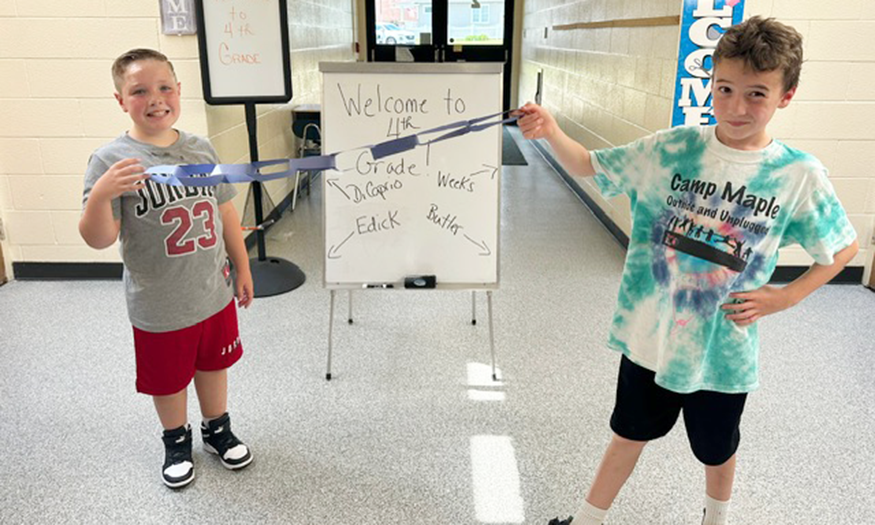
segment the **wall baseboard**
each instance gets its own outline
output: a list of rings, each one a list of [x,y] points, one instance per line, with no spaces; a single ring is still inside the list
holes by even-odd
[[[122,278],[123,263],[81,262],[12,262],[15,279],[22,280],[117,280]],[[628,237],[562,167],[538,141],[531,141],[535,146],[563,179],[568,186],[580,199],[625,250],[628,246]],[[781,283],[792,281],[807,270],[808,266],[778,266],[773,274],[770,282]],[[832,280],[831,284],[861,284],[865,269],[861,266],[847,267]],[[291,207],[291,192],[266,218],[278,221],[284,211]],[[256,246],[256,234],[249,234],[245,241],[248,251]]]
[[[74,263],[68,262],[13,262],[13,271],[15,280],[118,280],[122,278],[123,268],[123,263],[85,262]]]
[[[597,204],[583,189],[574,178],[570,176],[540,141],[536,140],[531,142],[544,158],[554,169],[568,186],[611,234],[624,249],[628,248],[628,237],[617,225]],[[801,275],[810,267],[806,266],[777,266],[770,280],[773,283],[788,283]],[[861,266],[845,267],[830,283],[835,284],[861,284],[865,268]]]
[[[810,268],[809,266],[786,266],[777,266],[770,280],[773,283],[787,283],[797,278]],[[830,280],[830,284],[862,284],[864,272],[864,267],[860,266],[846,266],[834,279]]]

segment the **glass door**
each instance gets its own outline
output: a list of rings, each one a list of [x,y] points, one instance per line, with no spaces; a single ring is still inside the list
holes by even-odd
[[[433,26],[434,17],[432,0],[368,0],[366,5],[368,56],[368,61],[423,62],[436,62],[437,58]]]
[[[445,40],[441,45],[442,61],[451,62],[504,62],[504,110],[509,109],[510,95],[511,42],[513,22],[513,0],[448,0]]]
[[[504,110],[509,109],[510,99],[511,59],[514,0],[366,0],[368,61],[425,62],[500,62],[504,64]]]

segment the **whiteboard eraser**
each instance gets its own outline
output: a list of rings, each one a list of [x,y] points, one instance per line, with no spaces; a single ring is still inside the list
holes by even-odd
[[[421,276],[410,276],[405,278],[404,283],[404,288],[421,289],[433,289],[436,285],[436,279],[434,275],[425,275]]]

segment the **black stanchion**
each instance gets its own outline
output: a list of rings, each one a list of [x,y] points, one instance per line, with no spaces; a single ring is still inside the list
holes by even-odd
[[[267,257],[265,248],[264,229],[259,227],[264,221],[262,206],[262,187],[260,182],[256,181],[252,183],[256,227],[257,257],[250,259],[250,267],[253,279],[255,297],[266,297],[281,294],[295,289],[305,282],[306,277],[302,270],[292,262],[276,257]],[[258,162],[256,115],[254,102],[244,102],[246,122],[249,140],[250,162]]]

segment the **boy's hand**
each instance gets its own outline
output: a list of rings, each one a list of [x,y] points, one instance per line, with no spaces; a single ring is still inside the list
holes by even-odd
[[[145,173],[145,169],[140,163],[140,159],[128,158],[119,161],[112,165],[98,180],[95,184],[92,190],[92,195],[96,194],[101,197],[111,200],[116,198],[128,191],[135,191],[143,187],[145,179],[151,177]]]
[[[766,285],[758,289],[748,292],[739,292],[731,293],[730,297],[742,302],[724,304],[721,308],[734,312],[726,315],[726,319],[733,321],[739,326],[747,326],[752,324],[762,317],[776,313],[793,306],[788,293],[782,288]]]
[[[238,307],[248,308],[254,298],[254,289],[253,280],[249,269],[242,271],[238,271],[236,278],[236,286],[235,295],[236,293]]]
[[[515,115],[523,115],[518,121],[518,126],[524,137],[529,140],[545,138],[549,139],[555,134],[558,129],[558,125],[552,115],[545,109],[537,104],[527,103],[512,114]]]

